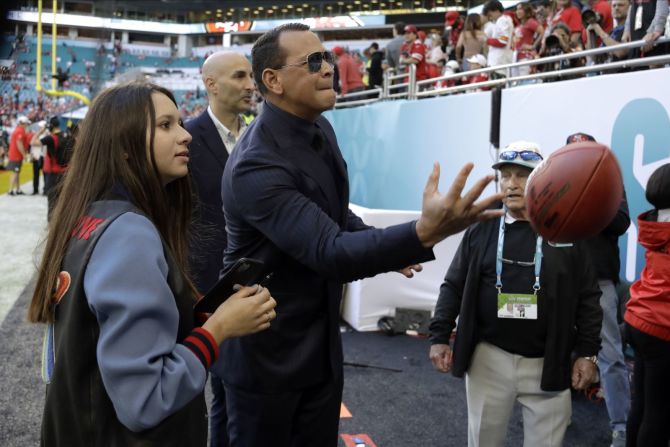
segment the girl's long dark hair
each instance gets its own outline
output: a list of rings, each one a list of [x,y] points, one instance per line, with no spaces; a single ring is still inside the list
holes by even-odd
[[[182,271],[188,279],[188,245],[191,214],[191,190],[188,176],[175,180],[164,186],[161,181],[154,157],[154,141],[156,122],[152,94],[164,94],[177,105],[174,97],[170,91],[155,84],[140,82],[133,82],[104,90],[94,100],[84,120],[80,123],[78,137],[50,223],[44,254],[39,267],[36,287],[28,312],[28,319],[32,322],[45,322],[54,320],[51,310],[56,283],[70,238],[72,233],[93,202],[112,197],[112,189],[121,185],[132,199],[133,204],[151,220],[168,246]],[[147,141],[149,148],[147,157]]]
[[[477,39],[477,31],[481,29],[481,19],[479,14],[473,13],[467,16],[465,21],[464,28],[463,32],[469,32],[471,37],[474,39]]]

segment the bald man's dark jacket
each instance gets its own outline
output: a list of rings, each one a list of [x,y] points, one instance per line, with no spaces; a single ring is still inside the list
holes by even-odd
[[[222,208],[221,189],[221,179],[229,154],[207,110],[185,124],[185,128],[192,136],[192,140],[189,146],[189,169],[197,200],[195,215],[196,224],[194,228],[193,241],[191,245],[191,268],[195,283],[199,291],[204,293],[216,283],[223,265],[223,254],[227,241],[225,227],[226,223]]]

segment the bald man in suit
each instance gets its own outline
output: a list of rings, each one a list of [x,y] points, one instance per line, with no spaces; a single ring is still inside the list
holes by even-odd
[[[223,254],[227,241],[221,195],[221,181],[225,165],[238,139],[247,127],[240,114],[251,110],[255,86],[249,61],[239,53],[222,51],[213,54],[206,59],[202,68],[202,79],[208,95],[208,108],[203,113],[186,123],[185,127],[192,136],[189,167],[198,201],[196,233],[191,249],[191,268],[196,286],[201,293],[205,293],[216,283],[223,265]],[[212,372],[211,380],[213,400],[210,412],[210,446],[228,446],[228,438],[226,432],[227,418],[224,389],[220,378]]]

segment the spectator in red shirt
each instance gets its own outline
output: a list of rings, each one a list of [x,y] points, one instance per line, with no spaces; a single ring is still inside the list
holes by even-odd
[[[28,151],[26,143],[26,127],[30,124],[30,120],[24,116],[20,116],[17,120],[17,125],[11,135],[10,140],[8,157],[9,157],[8,169],[11,171],[10,176],[9,195],[11,196],[24,194],[20,187],[19,175],[23,161],[27,158]]]
[[[337,64],[339,75],[341,94],[343,95],[364,90],[365,86],[362,80],[360,69],[353,58],[345,48],[339,46],[332,49],[337,58]]]
[[[603,30],[608,34],[613,30],[613,21],[612,10],[610,4],[607,0],[585,0],[583,12],[589,10],[594,11],[596,15],[593,20],[587,22],[586,18],[583,19],[583,25],[589,25],[592,23],[598,23]],[[586,48],[595,48],[601,46],[602,40],[596,35],[590,36],[593,38],[593,42],[589,42],[589,37],[585,28],[582,33],[582,40]]]
[[[407,69],[409,72],[409,65],[413,63],[416,67],[416,80],[423,80],[428,79],[428,73],[425,59],[426,57],[426,47],[418,38],[418,31],[415,25],[407,25],[405,28],[405,43],[402,45],[401,50],[400,62],[407,65]]]
[[[590,5],[590,9],[598,13],[601,18],[601,26],[605,32],[610,33],[613,28],[613,20],[612,11],[610,3],[606,0],[585,0],[585,5]]]
[[[513,40],[513,47],[515,51],[515,61],[519,61],[531,59],[535,59],[537,56],[536,48],[540,46],[544,33],[544,28],[535,18],[533,8],[529,2],[526,2],[517,4],[516,11],[516,16],[519,23],[514,29]],[[513,69],[513,76],[530,74],[532,66],[524,66]]]
[[[43,170],[43,174],[45,182],[44,190],[48,201],[47,219],[49,220],[57,198],[59,186],[62,180],[67,167],[59,163],[59,152],[65,149],[61,144],[61,132],[59,118],[54,116],[33,136],[32,143],[46,145],[46,152],[44,157]],[[49,135],[43,135],[49,130]]]
[[[583,27],[582,23],[581,14],[578,8],[572,5],[571,0],[557,0],[557,9],[551,20],[551,24],[552,28],[559,23],[563,23],[570,29],[570,41],[572,45],[581,44]]]
[[[476,54],[467,60],[469,64],[470,70],[478,70],[487,66],[487,58],[481,54]],[[488,81],[489,77],[488,73],[480,73],[462,77],[462,84],[471,84]],[[481,91],[490,90],[490,87],[483,87],[473,91]]]

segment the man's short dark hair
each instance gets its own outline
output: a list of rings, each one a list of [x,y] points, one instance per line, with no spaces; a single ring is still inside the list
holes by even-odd
[[[252,69],[255,82],[259,91],[264,97],[268,90],[263,83],[262,76],[264,70],[268,68],[277,69],[284,65],[285,61],[286,55],[280,47],[279,42],[280,35],[284,32],[299,31],[309,31],[309,26],[301,23],[289,23],[274,28],[267,32],[257,39],[252,48]]]
[[[376,49],[374,50],[378,50],[379,49],[379,45],[375,42],[373,42],[370,47]]]
[[[483,14],[487,14],[492,11],[495,11],[504,12],[504,8],[501,2],[497,0],[490,0],[485,3],[485,4],[483,8]]]
[[[666,209],[670,208],[670,163],[667,163],[655,170],[650,177],[647,184],[645,193],[647,201],[657,209]]]
[[[405,33],[404,29],[406,25],[404,22],[396,22],[394,25],[395,30],[397,35],[404,35]]]

